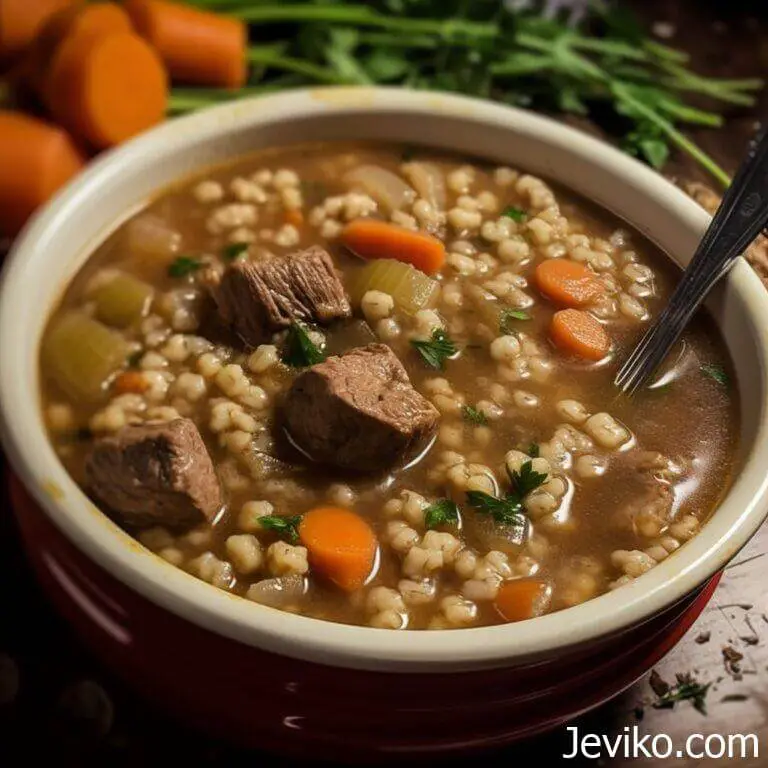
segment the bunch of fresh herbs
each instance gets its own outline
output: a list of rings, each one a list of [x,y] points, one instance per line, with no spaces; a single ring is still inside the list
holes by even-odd
[[[248,51],[252,82],[240,91],[177,89],[171,98],[171,111],[182,112],[228,99],[298,86],[324,84],[394,85],[462,93],[549,112],[572,113],[588,117],[619,137],[625,150],[660,169],[674,146],[691,156],[725,186],[730,182],[726,172],[680,130],[686,125],[719,127],[724,120],[720,112],[692,105],[689,96],[704,97],[709,104],[753,105],[755,91],[763,86],[759,79],[725,80],[699,76],[687,67],[688,56],[651,38],[619,3],[593,2],[577,26],[541,14],[536,2],[523,4],[493,0],[372,0],[368,2],[265,0],[190,0],[193,4],[240,18],[250,24],[252,44]]]

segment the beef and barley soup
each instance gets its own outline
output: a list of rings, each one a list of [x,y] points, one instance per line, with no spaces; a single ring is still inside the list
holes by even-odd
[[[585,203],[522,171],[397,146],[322,144],[262,152],[172,188],[118,228],[97,250],[71,284],[44,335],[41,357],[44,413],[55,449],[71,473],[100,507],[160,558],[219,588],[268,606],[335,621],[395,629],[439,629],[518,621],[575,605],[623,585],[654,567],[695,535],[730,483],[740,418],[727,353],[708,317],[697,318],[657,383],[629,402],[611,384],[617,365],[667,297],[675,273],[652,246]]]

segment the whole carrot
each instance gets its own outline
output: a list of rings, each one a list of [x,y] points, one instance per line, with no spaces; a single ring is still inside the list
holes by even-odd
[[[247,72],[246,55],[247,33],[245,24],[240,21],[163,0],[129,0],[125,6],[138,32],[148,40],[159,53],[173,79],[190,84],[238,88],[245,84]]]
[[[0,200],[0,234],[12,236],[18,232],[31,214],[41,205],[46,202],[55,191],[79,171],[86,161],[66,131],[36,119],[16,112],[0,111]]]

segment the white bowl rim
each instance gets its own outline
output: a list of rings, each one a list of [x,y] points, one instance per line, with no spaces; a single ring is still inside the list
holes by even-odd
[[[398,632],[324,622],[255,605],[203,583],[147,552],[99,513],[66,472],[48,443],[37,398],[30,396],[29,383],[13,373],[13,351],[21,346],[14,319],[35,259],[35,243],[63,217],[72,214],[104,184],[114,183],[114,170],[150,152],[181,143],[192,146],[200,135],[224,136],[233,126],[259,122],[258,114],[304,117],[327,111],[359,111],[361,102],[378,111],[418,113],[438,109],[445,114],[508,125],[513,130],[535,132],[543,143],[567,144],[573,153],[609,168],[621,182],[660,196],[686,226],[702,232],[709,217],[680,190],[648,168],[601,141],[533,113],[466,97],[429,94],[390,88],[339,88],[299,90],[226,104],[163,124],[96,161],[36,216],[15,243],[4,267],[0,289],[0,414],[4,447],[13,467],[51,521],[90,558],[140,594],[171,612],[221,635],[286,656],[343,667],[374,670],[440,672],[507,666],[547,656],[642,622],[690,594],[730,560],[762,524],[768,498],[768,423],[763,412],[755,445],[739,479],[740,494],[730,493],[707,525],[672,558],[659,564],[637,582],[574,607],[519,624],[436,632]],[[761,283],[744,262],[726,278],[753,317],[763,317],[757,335],[759,375],[765,380],[768,355],[768,306]]]

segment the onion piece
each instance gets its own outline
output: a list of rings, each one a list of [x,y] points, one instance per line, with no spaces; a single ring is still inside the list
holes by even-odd
[[[474,540],[480,549],[496,550],[509,554],[518,552],[529,536],[529,525],[526,520],[525,526],[502,525],[496,522],[490,515],[479,513],[465,513],[463,519],[465,533]]]
[[[362,165],[344,174],[343,183],[353,189],[362,190],[389,212],[399,210],[415,199],[415,191],[400,178],[390,171],[375,165]]]
[[[160,217],[151,213],[146,213],[128,222],[124,230],[124,246],[130,256],[145,257],[157,260],[169,258],[178,252],[181,245],[182,237],[180,233],[171,227]]]
[[[255,602],[271,607],[284,609],[301,601],[307,591],[307,580],[301,575],[290,575],[281,577],[266,579],[253,584],[246,593],[247,598]]]
[[[431,163],[418,161],[407,163],[402,167],[403,172],[413,186],[420,197],[428,201],[436,210],[441,211],[446,210],[447,196],[444,176],[439,167]]]

